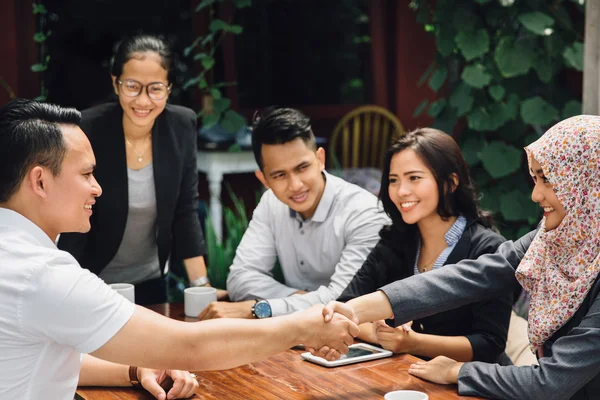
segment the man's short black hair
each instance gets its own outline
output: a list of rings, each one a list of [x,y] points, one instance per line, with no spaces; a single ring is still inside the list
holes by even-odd
[[[312,131],[309,118],[298,110],[290,108],[270,108],[265,113],[265,115],[256,117],[253,125],[252,146],[256,162],[261,170],[263,169],[262,148],[262,144],[285,144],[301,137],[306,146],[316,151],[315,137]]]
[[[38,165],[48,168],[55,177],[60,173],[62,162],[67,152],[67,146],[60,129],[59,124],[80,125],[81,113],[74,108],[63,108],[55,105],[24,99],[14,99],[0,109],[0,202],[7,202],[18,189],[21,183],[30,169]]]

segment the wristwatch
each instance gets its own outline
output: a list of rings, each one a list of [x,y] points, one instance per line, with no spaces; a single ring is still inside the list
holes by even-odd
[[[202,276],[192,281],[190,281],[190,287],[198,287],[203,286],[210,282],[207,276]]]
[[[272,310],[270,305],[267,300],[262,300],[258,301],[257,299],[257,302],[251,307],[252,314],[255,318],[259,318],[259,319],[272,317]]]

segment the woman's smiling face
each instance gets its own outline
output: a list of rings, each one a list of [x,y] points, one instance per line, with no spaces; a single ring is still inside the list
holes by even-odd
[[[558,199],[555,193],[552,185],[545,176],[541,166],[537,160],[531,155],[530,166],[530,172],[534,182],[534,186],[531,197],[534,202],[539,204],[544,209],[545,223],[545,229],[548,231],[555,229],[560,225],[566,214],[564,207]]]

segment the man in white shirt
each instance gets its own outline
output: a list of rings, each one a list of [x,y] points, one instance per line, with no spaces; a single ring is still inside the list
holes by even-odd
[[[71,255],[56,248],[54,241],[60,232],[87,232],[90,228],[89,219],[96,199],[103,192],[94,177],[95,159],[89,141],[78,125],[81,117],[78,111],[32,101],[16,99],[0,109],[0,399],[72,399],[77,385],[112,385],[125,386],[140,383],[157,398],[165,399],[167,395],[158,384],[168,374],[174,378],[175,384],[168,394],[169,398],[190,397],[198,385],[189,373],[170,369],[189,370],[226,369],[263,358],[300,343],[317,348],[324,344],[345,351],[358,331],[354,323],[341,317],[331,329],[318,321],[320,308],[316,307],[294,316],[264,321],[240,321],[228,320],[193,323],[175,321],[128,302],[93,274],[81,268]],[[221,345],[225,336],[228,346]]]
[[[315,304],[324,304],[336,299],[346,287],[379,239],[379,230],[390,222],[379,206],[377,198],[366,190],[325,172],[325,152],[322,147],[317,149],[309,118],[297,110],[288,108],[273,109],[254,124],[252,143],[255,157],[260,170],[255,174],[267,189],[254,212],[252,219],[237,249],[227,282],[227,288],[231,302],[214,302],[200,314],[200,320],[223,317],[258,318],[284,315],[305,309]],[[281,283],[274,279],[272,271],[277,261],[280,265],[286,282]]]

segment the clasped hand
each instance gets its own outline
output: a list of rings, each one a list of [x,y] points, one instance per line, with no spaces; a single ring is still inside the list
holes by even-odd
[[[145,368],[138,368],[138,375],[139,381],[143,388],[153,395],[157,399],[161,400],[170,399],[178,399],[191,397],[199,386],[195,376],[187,371],[173,370],[157,370]],[[166,394],[164,389],[160,385],[169,376],[173,379],[173,384],[170,390]]]

